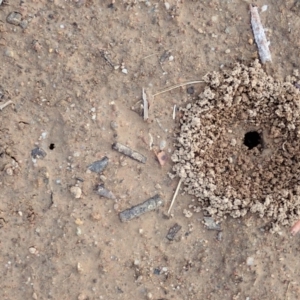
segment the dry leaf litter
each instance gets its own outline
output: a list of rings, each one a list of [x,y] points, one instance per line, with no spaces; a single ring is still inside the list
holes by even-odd
[[[200,204],[193,207],[196,212],[202,209],[210,215],[219,218],[229,215],[236,218],[245,216],[248,212],[255,213],[269,221],[273,224],[273,230],[277,231],[280,225],[292,225],[294,221],[300,218],[300,146],[299,142],[300,130],[300,92],[293,84],[298,82],[296,76],[289,76],[285,82],[281,82],[266,74],[257,60],[248,67],[242,64],[235,64],[232,69],[209,73],[203,77],[206,85],[198,100],[181,109],[180,131],[172,159],[175,163],[173,170],[179,177],[183,178],[184,190],[197,198]]]

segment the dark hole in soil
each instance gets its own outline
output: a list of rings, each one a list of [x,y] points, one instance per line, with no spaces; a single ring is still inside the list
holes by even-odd
[[[256,131],[249,131],[251,132],[247,132],[244,137],[244,146],[245,144],[248,148],[250,150],[259,145],[260,143],[261,145],[261,138],[260,134]]]
[[[49,149],[52,150],[55,148],[55,144],[53,143],[52,142],[49,146]]]

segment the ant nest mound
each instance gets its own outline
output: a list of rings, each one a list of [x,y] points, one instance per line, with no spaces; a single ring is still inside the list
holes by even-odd
[[[248,212],[257,213],[260,217],[268,219],[274,225],[290,225],[300,218],[300,92],[294,85],[296,77],[289,77],[286,82],[281,82],[266,74],[257,60],[248,67],[242,64],[236,64],[233,69],[209,73],[203,77],[206,85],[198,100],[185,108],[181,109],[180,132],[172,159],[175,163],[173,170],[183,181],[185,191],[196,197],[200,204],[194,207],[195,212],[202,209],[207,213],[218,218],[228,215],[236,218],[245,216]]]

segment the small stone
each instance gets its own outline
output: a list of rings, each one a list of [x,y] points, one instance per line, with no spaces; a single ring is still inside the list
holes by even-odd
[[[13,169],[11,168],[7,168],[6,170],[6,174],[10,176],[14,175],[13,174]]]
[[[20,13],[16,12],[12,12],[7,16],[6,20],[7,22],[16,26],[20,25],[20,24],[22,17]]]
[[[254,258],[252,257],[248,257],[246,261],[246,263],[248,266],[252,266],[254,263]]]
[[[164,3],[166,9],[169,10],[170,8],[170,4],[167,2]]]
[[[223,235],[222,231],[220,231],[217,233],[217,237],[216,237],[218,241],[222,241],[223,239]]]
[[[80,273],[84,272],[83,271],[83,269],[80,263],[77,263],[77,271]]]
[[[34,292],[32,296],[33,299],[37,300],[38,298],[36,293]]]
[[[166,148],[166,144],[167,144],[165,140],[161,140],[160,143],[159,148],[161,151],[165,149]]]
[[[117,122],[113,121],[111,121],[110,124],[111,129],[115,131],[118,129],[118,125]]]
[[[147,299],[153,299],[153,297],[152,293],[148,292],[150,293],[147,293]]]
[[[99,177],[102,182],[105,182],[107,179],[107,177],[103,175],[99,175],[101,176]]]
[[[253,39],[251,37],[248,41],[248,42],[251,46],[253,43]]]
[[[81,188],[77,186],[74,186],[70,188],[70,190],[71,194],[75,197],[73,198],[79,199],[81,196],[82,192]]]
[[[232,51],[230,49],[226,49],[225,52],[227,54],[228,54]]]
[[[135,261],[134,259],[134,265],[136,266],[140,265],[140,261],[136,259]]]
[[[211,21],[215,23],[218,22],[218,15],[215,15],[211,17]]]
[[[85,223],[80,219],[78,218],[75,220],[75,224],[79,225],[83,225]]]
[[[31,254],[36,254],[37,253],[37,249],[35,247],[31,247],[30,246],[29,251]]]
[[[172,56],[169,56],[169,61],[173,61],[174,60],[174,56],[170,55]]]
[[[161,185],[157,183],[155,186],[156,189],[161,189]]]
[[[77,299],[80,300],[86,300],[89,298],[87,296],[83,294],[79,294]]]
[[[4,53],[5,56],[13,58],[14,57],[14,53],[13,50],[12,50],[8,48],[7,48]]]
[[[47,155],[45,151],[41,148],[37,147],[38,148],[34,148],[31,152],[31,155],[34,159],[39,158],[43,158]]]
[[[128,70],[125,68],[123,68],[122,71],[122,73],[127,74],[128,74]]]
[[[187,93],[190,95],[194,94],[194,86],[191,86],[187,88]]]
[[[261,12],[263,12],[267,11],[268,7],[268,5],[263,5],[261,8]]]
[[[221,230],[220,224],[217,224],[212,217],[204,217],[204,223],[210,231],[211,230]]]
[[[22,20],[19,25],[21,28],[26,29],[28,26],[28,21],[26,20]]]

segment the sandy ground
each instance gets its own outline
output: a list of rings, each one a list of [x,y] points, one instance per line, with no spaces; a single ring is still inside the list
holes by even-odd
[[[157,96],[150,102],[149,119],[146,123],[140,113],[142,88],[152,95],[172,85],[192,80],[200,80],[206,73],[239,61],[247,63],[258,56],[250,27],[249,2],[239,0],[213,1],[149,1],[51,0],[20,1],[6,0],[0,5],[0,92],[1,104],[11,100],[12,104],[0,111],[0,266],[0,299],[154,299],[158,300],[185,299],[299,299],[300,291],[299,255],[300,237],[291,238],[288,228],[283,228],[277,235],[271,235],[266,228],[266,221],[248,213],[243,219],[228,218],[221,223],[222,233],[210,231],[204,226],[201,212],[188,217],[182,212],[194,203],[192,197],[179,193],[173,208],[171,219],[165,216],[179,179],[171,180],[168,175],[172,168],[171,156],[179,117],[172,118],[174,105],[181,107],[196,98],[204,86],[195,83],[193,95],[184,87]],[[299,45],[300,5],[290,1],[265,0],[256,2],[257,6],[268,5],[267,10],[260,15],[271,43],[273,63],[267,71],[283,79],[299,66]],[[119,212],[157,194],[165,201],[164,206],[127,223],[121,223],[118,216]],[[145,165],[112,150],[111,146],[116,140],[148,157]],[[109,157],[109,164],[102,174],[87,172],[87,166],[105,156]],[[95,192],[95,186],[101,183],[116,195],[116,200],[101,198]],[[159,164],[152,147],[158,151],[165,141],[168,161],[162,168]],[[167,232],[176,222],[182,227],[172,242],[166,238]],[[31,152],[37,146],[47,152],[44,158],[32,159]],[[69,189],[77,185],[83,192],[77,200]],[[12,24],[7,22],[7,17],[12,12],[18,12]]]

